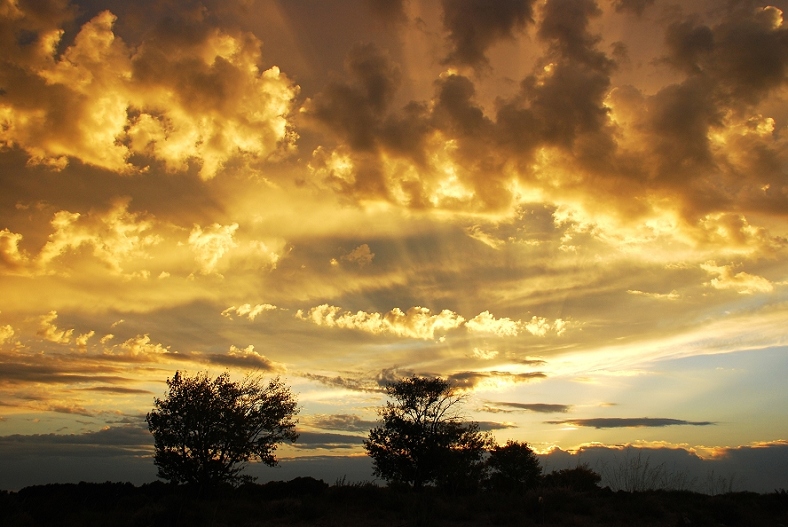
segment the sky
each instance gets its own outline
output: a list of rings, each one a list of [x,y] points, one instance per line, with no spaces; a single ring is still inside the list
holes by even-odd
[[[741,489],[788,488],[788,113],[788,3],[741,0],[281,0],[0,0],[0,462],[0,489],[60,481],[152,481],[156,476],[145,418],[175,372],[281,377],[298,397],[300,440],[278,450],[283,469],[249,468],[263,479],[324,474],[374,479],[360,442],[377,419],[385,384],[413,374],[445,377],[466,395],[464,414],[500,441],[524,440],[556,467],[604,452],[616,463],[638,448],[680,471],[736,477]]]

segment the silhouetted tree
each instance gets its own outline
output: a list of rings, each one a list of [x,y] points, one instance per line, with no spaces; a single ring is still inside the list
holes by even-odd
[[[487,460],[487,465],[490,470],[490,485],[493,489],[505,491],[521,491],[538,486],[540,482],[542,470],[540,463],[536,455],[527,443],[508,440],[504,446],[495,445],[490,450],[490,454]]]
[[[279,443],[297,440],[294,417],[299,411],[296,401],[289,388],[276,377],[266,385],[261,379],[248,377],[241,382],[232,382],[227,371],[213,380],[203,373],[189,378],[176,371],[172,379],[167,379],[168,390],[164,399],[155,399],[155,407],[146,417],[155,445],[154,461],[158,468],[158,476],[176,483],[191,483],[211,486],[221,483],[237,484],[255,479],[251,477],[239,475],[248,461],[258,460],[270,466],[278,464],[274,453]]]
[[[393,383],[386,387],[386,392],[392,399],[379,412],[382,418],[382,424],[370,430],[368,438],[364,442],[364,447],[373,460],[375,474],[391,482],[405,483],[420,489],[424,484],[436,483],[452,487],[464,479],[466,483],[478,482],[484,452],[491,443],[489,435],[482,433],[476,423],[465,421],[458,411],[463,398],[445,379],[413,376]]]

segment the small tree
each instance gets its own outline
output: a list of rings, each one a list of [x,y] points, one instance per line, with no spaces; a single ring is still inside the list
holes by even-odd
[[[213,380],[203,373],[189,378],[176,371],[172,379],[167,379],[168,390],[164,399],[155,399],[155,408],[145,417],[154,439],[155,453],[154,462],[158,468],[158,476],[176,483],[190,483],[210,486],[225,482],[233,484],[254,480],[249,476],[239,475],[247,462],[258,460],[270,466],[278,464],[274,453],[279,443],[297,440],[294,417],[299,411],[296,401],[289,388],[276,377],[266,385],[258,378],[247,378],[239,383],[231,381],[227,371]]]
[[[496,445],[491,449],[487,464],[491,470],[490,479],[491,487],[497,490],[508,491],[521,491],[536,487],[540,482],[542,470],[539,460],[527,443],[508,440],[505,446]]]
[[[448,382],[440,378],[427,378],[414,376],[388,385],[385,392],[394,400],[388,402],[379,412],[382,418],[382,424],[370,430],[368,438],[364,442],[365,449],[373,460],[375,474],[391,482],[405,483],[417,488],[430,483],[450,484],[480,476],[481,459],[491,441],[488,435],[480,432],[477,423],[466,423],[458,411],[463,398]]]

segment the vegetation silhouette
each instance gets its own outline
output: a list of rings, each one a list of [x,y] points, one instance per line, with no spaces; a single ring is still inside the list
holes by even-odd
[[[473,487],[480,481],[484,471],[483,455],[492,444],[491,435],[480,431],[478,424],[465,421],[460,411],[464,397],[447,381],[439,377],[425,377],[413,376],[388,384],[385,390],[391,399],[379,412],[383,423],[370,430],[368,437],[364,442],[364,448],[373,460],[374,474],[391,483],[409,486],[419,490],[426,485],[434,484],[455,489]]]
[[[542,477],[542,470],[539,460],[527,443],[508,440],[504,446],[495,445],[490,449],[487,464],[490,472],[488,476],[490,489],[512,492],[522,492],[528,489],[536,488],[540,484]]]
[[[30,526],[88,527],[92,526],[137,527],[155,526],[188,527],[233,525],[238,527],[309,525],[332,527],[352,525],[387,526],[392,525],[457,526],[502,525],[530,527],[542,525],[674,527],[678,525],[775,527],[788,524],[788,493],[781,491],[765,494],[742,492],[713,496],[685,491],[612,492],[609,488],[580,491],[562,486],[541,486],[521,492],[480,491],[470,494],[456,494],[436,486],[425,487],[418,492],[404,486],[384,487],[367,482],[351,483],[340,481],[330,486],[320,480],[304,477],[287,482],[246,483],[236,487],[229,485],[220,486],[219,491],[198,497],[186,486],[157,482],[136,487],[127,483],[90,483],[46,485],[27,487],[17,492],[0,491],[0,524],[5,527]]]
[[[270,466],[277,465],[275,451],[279,443],[297,440],[294,417],[299,411],[296,400],[288,387],[277,377],[266,384],[258,377],[247,377],[241,382],[232,382],[227,371],[212,379],[203,373],[189,378],[177,370],[173,377],[167,380],[168,389],[164,399],[155,399],[155,408],[145,416],[154,440],[155,453],[154,462],[158,468],[158,477],[177,484],[183,483],[197,485],[202,488],[228,484],[236,485],[255,480],[250,476],[240,474],[248,461],[257,460]]]

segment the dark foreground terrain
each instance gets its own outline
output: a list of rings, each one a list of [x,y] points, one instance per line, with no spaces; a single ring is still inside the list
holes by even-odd
[[[236,489],[226,488],[207,493],[199,490],[154,483],[136,487],[128,483],[64,484],[27,487],[17,492],[0,491],[0,525],[9,527],[20,526],[284,526],[289,525],[344,526],[470,526],[485,525],[520,526],[543,525],[566,526],[788,526],[788,493],[781,490],[769,494],[735,493],[713,496],[689,492],[659,491],[637,493],[613,492],[607,489],[583,492],[559,488],[533,490],[522,494],[487,492],[448,494],[431,488],[420,492],[375,486],[371,484],[330,486],[313,478],[298,478],[289,482],[273,482],[262,485],[248,484]]]

